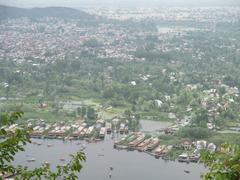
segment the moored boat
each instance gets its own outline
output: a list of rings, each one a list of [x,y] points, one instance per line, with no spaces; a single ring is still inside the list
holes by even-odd
[[[183,153],[178,156],[178,161],[181,162],[189,162],[189,158],[187,153]]]

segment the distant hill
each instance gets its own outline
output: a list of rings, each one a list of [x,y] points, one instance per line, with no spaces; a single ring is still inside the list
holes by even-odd
[[[36,19],[36,18],[49,17],[57,17],[69,19],[71,18],[74,19],[79,19],[79,18],[87,20],[88,19],[95,19],[95,17],[85,12],[71,8],[61,7],[55,7],[37,8],[33,8],[29,9],[13,7],[0,5],[0,19],[12,18],[16,18],[25,17]]]

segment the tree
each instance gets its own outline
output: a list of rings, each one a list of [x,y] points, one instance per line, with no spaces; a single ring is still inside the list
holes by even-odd
[[[206,150],[201,153],[201,158],[204,163],[208,166],[209,172],[208,172],[204,175],[204,179],[220,180],[222,179],[235,180],[239,180],[240,178],[240,148],[238,145],[228,144],[222,144],[220,148],[220,151],[213,153],[210,152]]]
[[[91,48],[93,48],[103,46],[101,45],[103,44],[96,39],[90,39],[85,41],[84,40],[83,45]]]
[[[103,94],[103,98],[110,99],[114,97],[114,92],[112,88],[107,88],[109,89],[104,89]]]
[[[81,110],[81,117],[84,118],[86,114],[86,107],[84,105]]]
[[[136,112],[136,106],[134,105],[133,104],[131,110],[134,112]]]
[[[131,119],[131,111],[128,109],[124,111],[124,114],[128,120]]]
[[[80,115],[82,114],[82,110],[81,107],[77,107],[77,114]]]
[[[92,120],[96,118],[96,116],[94,108],[90,107],[88,107],[87,114],[88,119],[92,119]]]
[[[189,138],[194,140],[199,139],[204,139],[210,137],[212,134],[210,130],[206,128],[196,127],[184,127],[183,129],[182,127],[178,133],[180,137],[185,138]]]
[[[14,159],[14,155],[20,151],[24,151],[24,147],[27,143],[31,143],[30,136],[31,129],[27,127],[23,126],[15,131],[8,132],[2,127],[10,125],[18,119],[22,117],[23,113],[21,112],[14,112],[10,114],[0,114],[0,137],[3,137],[3,139],[0,143],[0,173],[5,174],[10,173],[16,175],[15,179],[24,179],[28,180],[35,179],[43,179],[41,178],[54,180],[59,179],[77,180],[78,178],[76,174],[78,172],[82,169],[81,161],[85,161],[86,158],[83,152],[77,152],[76,155],[71,155],[72,159],[70,162],[62,166],[58,165],[56,168],[56,171],[51,171],[50,164],[45,164],[38,168],[30,170],[26,167],[20,166],[16,167],[10,164]],[[4,178],[0,176],[0,180]]]
[[[140,115],[139,114],[135,114],[135,120],[136,122],[135,127],[135,131],[136,129],[139,130],[140,124]]]
[[[201,108],[197,110],[195,115],[197,116],[194,118],[194,123],[199,126],[202,127],[206,127],[206,123],[208,122],[208,111],[205,109]]]

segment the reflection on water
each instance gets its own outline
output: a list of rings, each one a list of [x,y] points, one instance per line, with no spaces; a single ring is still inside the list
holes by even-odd
[[[21,152],[17,154],[15,164],[27,165],[31,167],[36,167],[40,165],[46,160],[52,164],[65,164],[69,159],[68,155],[79,150],[82,144],[86,144],[85,152],[88,160],[84,163],[84,167],[79,176],[81,180],[92,180],[96,179],[103,180],[109,179],[109,173],[113,174],[112,175],[111,179],[118,180],[131,180],[135,179],[142,180],[150,179],[148,180],[162,179],[195,180],[200,179],[200,175],[204,170],[204,166],[200,164],[189,164],[174,162],[167,162],[161,159],[157,159],[145,153],[140,153],[136,151],[130,152],[123,150],[119,150],[113,149],[113,144],[111,136],[107,136],[103,142],[87,144],[83,141],[64,142],[60,140],[32,140],[43,143],[40,145],[28,144],[25,152]],[[37,161],[28,163],[26,159],[35,158]],[[191,172],[188,174],[183,171],[187,169]],[[66,160],[65,162],[61,161],[62,157]],[[54,145],[50,147],[47,146],[50,144]],[[110,167],[114,168],[111,172]]]
[[[140,122],[141,126],[141,130],[144,131],[154,131],[162,129],[167,127],[171,125],[173,123],[167,122],[155,121],[145,120],[141,120]]]

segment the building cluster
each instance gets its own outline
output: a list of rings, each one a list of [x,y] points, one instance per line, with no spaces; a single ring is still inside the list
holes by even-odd
[[[197,58],[204,58],[205,54],[202,52],[197,52],[197,49],[193,49],[190,42],[183,37],[185,33],[191,31],[214,31],[218,22],[236,22],[240,17],[239,8],[227,8],[222,10],[213,8],[177,8],[151,9],[145,8],[133,10],[105,10],[93,9],[90,13],[111,19],[124,20],[132,20],[136,22],[150,19],[153,20],[170,22],[174,21],[179,22],[185,22],[192,21],[197,23],[205,21],[209,22],[209,26],[199,28],[169,27],[157,26],[158,31],[152,31],[150,26],[140,31],[136,27],[135,30],[124,25],[111,23],[111,21],[99,22],[94,26],[81,24],[81,20],[73,19],[67,21],[61,18],[42,18],[34,21],[27,18],[9,19],[1,21],[0,26],[0,59],[9,60],[13,60],[19,63],[26,62],[34,66],[38,66],[42,63],[48,62],[52,63],[57,60],[72,58],[79,59],[82,53],[94,54],[97,58],[114,58],[126,60],[143,60],[135,56],[135,52],[140,48],[146,49],[144,43],[139,44],[139,40],[143,40],[152,35],[163,42],[158,43],[154,49],[164,52],[178,51],[187,52],[191,52]],[[177,36],[182,37],[184,42],[180,44],[170,43],[169,40]]]
[[[122,8],[92,8],[88,10],[89,13],[94,14],[112,19],[121,20],[129,20],[133,19],[140,20],[151,19],[165,21],[186,21],[209,22],[235,22],[238,17],[239,19],[240,15],[239,7],[196,7],[198,8],[190,7],[158,7],[154,8],[142,7],[137,8],[128,8],[130,9]]]
[[[213,143],[209,143],[205,140],[201,140],[194,142],[188,139],[183,139],[181,143],[179,144],[164,144],[158,137],[154,137],[149,135],[147,135],[141,132],[136,132],[138,133],[131,133],[127,136],[125,136],[120,139],[115,141],[114,144],[114,148],[121,149],[126,149],[132,151],[137,150],[140,152],[145,152],[156,157],[156,158],[160,158],[160,157],[166,160],[170,159],[174,160],[176,159],[180,162],[199,162],[200,158],[200,151],[204,149],[205,149],[211,152],[215,152],[217,150],[217,146]],[[177,156],[174,157],[171,152],[177,152]]]
[[[52,63],[57,60],[61,60],[69,58],[69,57],[77,59],[80,57],[81,53],[86,53],[93,54],[100,58],[118,58],[128,60],[132,60],[136,59],[132,54],[136,49],[136,43],[132,40],[136,39],[136,35],[123,27],[119,27],[106,23],[99,24],[95,26],[87,26],[79,24],[79,20],[73,20],[65,21],[60,18],[45,18],[35,21],[25,18],[21,18],[19,19],[10,19],[1,21],[0,28],[0,59],[8,60],[12,60],[18,63],[29,62],[27,63],[37,67],[43,63]]]

